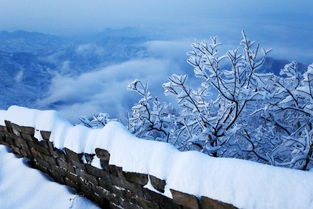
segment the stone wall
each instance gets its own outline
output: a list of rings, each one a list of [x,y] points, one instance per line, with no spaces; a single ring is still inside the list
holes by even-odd
[[[17,155],[29,159],[29,164],[34,168],[38,169],[51,177],[57,182],[67,185],[73,188],[80,194],[98,204],[101,208],[105,208],[148,209],[171,209],[181,208],[202,209],[231,209],[236,208],[231,205],[214,200],[207,197],[198,197],[170,189],[173,199],[167,197],[163,195],[166,181],[151,175],[128,172],[123,171],[122,167],[110,164],[110,153],[105,150],[96,148],[95,152],[96,154],[78,153],[66,148],[62,150],[55,148],[53,144],[49,139],[51,133],[46,131],[40,131],[43,140],[39,141],[34,136],[35,130],[31,127],[23,127],[5,120],[5,126],[0,126],[0,143],[7,146]],[[100,159],[102,169],[95,167],[90,164],[95,157]],[[156,192],[152,191],[144,187],[150,181]]]

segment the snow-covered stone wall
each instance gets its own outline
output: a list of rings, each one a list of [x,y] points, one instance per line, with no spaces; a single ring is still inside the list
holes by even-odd
[[[251,209],[304,209],[313,208],[313,172],[308,172],[276,167],[238,159],[214,158],[201,153],[192,151],[180,152],[170,145],[165,143],[140,139],[130,134],[124,126],[117,122],[109,122],[103,129],[92,129],[82,126],[74,126],[54,111],[42,111],[13,106],[6,110],[0,110],[0,143],[11,147],[14,152],[22,156],[29,158],[34,166],[51,176],[57,181],[64,184],[70,185],[103,207],[138,208],[179,208],[183,207],[192,208],[233,208],[233,204],[236,208]]]
[[[172,195],[173,199],[163,195],[166,185],[166,181],[149,174],[122,171],[122,167],[110,164],[110,153],[106,150],[99,148],[95,149],[95,154],[83,153],[77,153],[67,148],[61,149],[56,148],[50,140],[51,132],[47,131],[39,131],[41,140],[38,140],[35,136],[36,129],[30,127],[20,126],[9,121],[5,121],[5,126],[0,126],[0,144],[3,144],[11,148],[13,153],[29,159],[29,164],[47,174],[57,182],[64,184],[76,189],[80,193],[96,203],[101,207],[106,209],[111,208],[144,208],[159,209],[174,208],[190,208],[194,209],[203,208],[221,208],[230,209],[235,207],[206,197],[199,198],[195,196],[170,189]],[[101,168],[96,167],[91,164],[97,157]]]

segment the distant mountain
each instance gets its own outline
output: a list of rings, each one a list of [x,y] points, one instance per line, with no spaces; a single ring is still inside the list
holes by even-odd
[[[2,109],[14,104],[32,107],[36,101],[44,97],[50,85],[52,77],[56,74],[76,76],[84,72],[92,71],[109,65],[147,56],[144,48],[142,44],[146,39],[142,37],[129,37],[125,34],[122,36],[116,36],[120,33],[113,30],[108,30],[101,34],[87,37],[64,38],[40,33],[22,31],[10,32],[0,31],[0,108]]]
[[[18,31],[13,32],[1,31],[0,34],[0,50],[7,52],[18,52],[31,53],[37,55],[45,55],[58,50],[65,47],[69,44],[69,40],[59,37],[51,35],[34,32]]]
[[[49,86],[52,76],[49,71],[55,67],[49,63],[39,60],[35,55],[27,53],[17,53],[1,52],[0,50],[0,108],[6,108],[13,104],[18,104],[27,106],[31,106],[34,101],[42,97]]]

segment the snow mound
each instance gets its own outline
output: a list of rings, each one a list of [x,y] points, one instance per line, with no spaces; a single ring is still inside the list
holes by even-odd
[[[22,159],[18,159],[12,154],[8,153],[3,145],[0,145],[0,209],[19,209],[17,208],[29,209],[39,208],[46,209],[66,209],[70,208],[75,209],[83,209],[87,208],[92,209],[98,209],[98,207],[88,200],[77,195],[70,193],[66,186],[50,181],[42,174],[38,171],[25,166]]]
[[[19,125],[28,126],[32,126],[39,130],[52,131],[50,140],[53,141],[56,147],[61,149],[66,147],[77,152],[94,153],[96,148],[102,148],[107,150],[111,153],[110,163],[122,167],[126,171],[151,174],[167,181],[165,194],[171,198],[169,188],[199,196],[205,196],[225,202],[230,203],[240,208],[251,209],[304,209],[313,208],[313,173],[289,169],[270,166],[248,161],[236,159],[218,158],[213,158],[201,153],[192,151],[186,152],[180,152],[170,145],[165,143],[140,139],[130,134],[123,125],[117,122],[109,122],[103,129],[90,129],[81,125],[73,126],[55,111],[41,111],[14,106],[5,111],[0,111],[0,124],[4,125],[4,120],[8,120]],[[99,163],[93,161],[93,165],[98,165]]]

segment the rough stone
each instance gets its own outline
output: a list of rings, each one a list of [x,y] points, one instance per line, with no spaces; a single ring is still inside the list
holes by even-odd
[[[177,203],[186,207],[186,208],[193,209],[199,209],[199,205],[198,200],[195,196],[181,192],[171,189],[170,188],[171,195],[172,193],[173,200]]]
[[[40,133],[43,139],[49,141],[51,133],[52,132],[46,131],[40,131]]]
[[[33,137],[31,135],[23,133],[21,133],[21,137],[26,141],[33,141]]]
[[[109,163],[110,157],[110,153],[106,150],[98,148],[95,149],[96,155],[97,157],[102,160],[108,163]]]
[[[237,208],[233,206],[233,205],[225,203],[215,200],[212,199],[207,197],[201,197],[200,200],[201,209],[235,209]]]
[[[76,173],[79,177],[84,178],[82,179],[86,182],[89,182],[93,184],[94,185],[98,185],[98,183],[97,178],[89,174],[85,171],[80,169],[75,169]]]
[[[11,125],[12,131],[14,135],[19,136],[21,135],[21,130],[19,126],[13,123],[11,123]]]
[[[48,162],[50,166],[56,166],[57,165],[57,161],[55,160],[56,159],[50,156],[41,154],[43,155],[40,155],[44,158],[42,159],[47,162],[47,164]]]
[[[7,132],[7,130],[6,126],[4,126],[0,125],[0,132]]]
[[[147,174],[143,174],[131,172],[123,172],[123,174],[126,179],[127,180],[133,183],[135,183],[143,186],[147,184],[148,182],[148,176]]]
[[[66,177],[70,179],[72,181],[77,183],[78,185],[79,177],[76,173],[72,172],[66,172]]]
[[[13,131],[12,126],[10,121],[5,120],[5,122],[4,120],[6,128],[9,133],[13,133]]]
[[[158,209],[160,208],[159,205],[152,201],[149,201],[143,198],[139,197],[134,197],[133,199],[135,203],[145,209]]]
[[[66,154],[66,155],[70,160],[74,161],[81,162],[81,160],[82,154],[78,154],[75,152],[67,148],[64,148],[64,150]]]
[[[76,189],[77,191],[79,189],[79,185],[74,181],[73,181],[67,177],[64,177],[64,180],[65,184],[71,187]]]
[[[159,208],[166,209],[180,209],[185,208],[179,204],[178,204],[171,199],[167,197],[155,192],[145,188],[143,188],[144,199],[155,202],[161,207]]]
[[[85,164],[86,172],[89,174],[94,176],[98,178],[105,178],[109,176],[109,173],[108,172],[101,169],[100,169],[88,164]]]
[[[62,151],[58,149],[54,148],[51,150],[51,153],[54,158],[58,158],[64,160],[62,161],[66,161],[65,153]]]
[[[123,176],[123,172],[122,167],[117,166],[113,165],[109,165],[108,169],[110,174],[117,177]]]
[[[16,154],[19,158],[23,157],[21,155],[20,148],[14,146],[10,147],[12,148],[14,154]]]
[[[55,180],[60,183],[63,184],[65,184],[64,177],[60,172],[59,174],[59,171],[55,169],[51,168],[50,167],[49,172],[50,176]]]
[[[21,133],[26,134],[27,134],[33,137],[35,132],[35,129],[33,127],[19,126],[20,130]]]
[[[21,137],[14,137],[15,145],[20,148],[24,147],[28,147],[27,142]]]
[[[73,166],[67,163],[67,162],[62,159],[57,158],[57,165],[62,168],[68,170],[70,172],[75,173],[75,171],[73,167],[71,167]]]
[[[36,151],[46,155],[50,155],[51,154],[49,150],[49,149],[46,148],[40,145],[40,142],[35,142],[29,141],[27,142],[29,147],[32,148],[34,148]]]
[[[162,180],[152,175],[149,175],[149,178],[152,185],[157,191],[164,193],[165,185],[166,185],[166,181],[164,180]]]
[[[35,149],[35,148],[30,146],[30,151],[33,157],[33,158],[38,159],[43,159],[43,158],[42,154]]]

